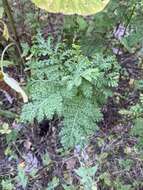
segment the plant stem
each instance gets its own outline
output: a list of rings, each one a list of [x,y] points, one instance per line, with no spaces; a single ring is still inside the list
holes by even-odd
[[[18,51],[16,51],[16,54],[19,58],[20,56],[20,62],[22,66],[24,62],[24,61],[22,57],[21,56],[22,52],[22,48],[21,47],[20,42],[16,29],[14,20],[10,6],[7,0],[2,0],[4,9],[9,21],[10,25],[10,27],[12,31],[14,38],[13,40],[16,46]]]
[[[0,116],[1,116],[12,119],[18,118],[18,115],[17,114],[10,111],[0,109]]]
[[[124,37],[126,33],[128,26],[129,26],[135,11],[137,3],[136,2],[133,6],[131,13],[128,19],[127,20],[126,27],[125,25],[124,33],[122,37]],[[118,56],[121,49],[121,44],[118,50],[117,54]]]
[[[7,46],[6,46],[2,53],[1,57],[1,61],[0,66],[2,74],[3,72],[3,63],[4,55],[8,48],[12,46],[13,45],[15,44],[13,43],[11,43]]]

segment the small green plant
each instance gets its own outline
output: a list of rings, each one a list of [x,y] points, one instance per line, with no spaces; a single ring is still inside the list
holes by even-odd
[[[131,129],[131,135],[135,136],[136,138],[137,136],[138,141],[137,146],[140,150],[141,149],[143,148],[143,95],[141,92],[140,95],[138,102],[136,104],[132,106],[128,109],[124,109],[120,111],[121,114],[125,116],[126,116],[126,119],[128,116],[128,119],[132,120],[133,126]],[[138,81],[138,85],[136,87],[141,90],[142,86],[142,81],[143,83],[142,79],[141,81]]]
[[[98,167],[97,165],[93,167],[81,167],[76,170],[75,171],[78,176],[80,176],[81,180],[81,184],[83,185],[84,189],[85,190],[93,190],[97,188],[94,188],[98,186],[97,185],[94,179],[94,175],[96,174]]]
[[[123,183],[118,177],[114,182],[114,187],[118,190],[132,190],[132,189],[131,185],[127,185],[123,184]]]
[[[14,185],[12,183],[10,179],[6,179],[8,180],[2,180],[1,184],[2,188],[2,190],[13,190],[14,189]]]
[[[112,185],[112,181],[109,173],[107,172],[102,173],[99,177],[99,180],[101,180],[105,183],[102,183],[108,186],[111,186]]]
[[[112,88],[118,86],[119,70],[120,68],[114,56],[110,56],[104,59],[103,55],[96,55],[90,59],[82,54],[79,46],[73,45],[71,49],[68,49],[64,43],[59,43],[54,47],[51,38],[45,41],[39,33],[31,50],[32,58],[28,65],[31,72],[31,76],[28,84],[28,88],[31,100],[28,104],[24,105],[21,116],[22,122],[33,122],[35,118],[39,122],[46,118],[51,119],[55,114],[63,118],[63,126],[60,133],[62,145],[66,148],[71,148],[78,144],[82,145],[88,142],[88,137],[93,134],[97,127],[97,123],[102,120],[102,115],[101,111],[102,105],[106,102],[108,97],[112,95]]]
[[[27,177],[24,170],[25,169],[20,166],[18,166],[18,171],[17,180],[19,184],[24,188],[22,189],[26,189],[26,187],[28,183],[28,175]]]
[[[51,160],[48,153],[45,153],[42,157],[42,161],[44,166],[48,166],[51,162]]]
[[[11,133],[11,129],[9,127],[8,123],[3,123],[1,127],[0,128],[0,134],[6,134],[6,135]]]
[[[48,186],[46,190],[55,190],[55,189],[59,184],[59,179],[56,177],[54,177],[51,182],[48,183]]]
[[[68,185],[62,185],[64,189],[65,190],[77,190],[77,188],[75,186],[71,185],[70,186]]]
[[[133,161],[130,159],[121,159],[120,161],[119,159],[119,164],[121,168],[127,170],[125,171],[129,171],[133,165]]]

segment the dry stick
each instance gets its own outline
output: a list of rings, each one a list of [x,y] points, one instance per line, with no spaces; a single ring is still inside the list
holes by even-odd
[[[20,42],[16,29],[14,19],[12,14],[11,9],[7,0],[2,0],[4,9],[9,21],[12,32],[14,36],[14,42],[16,45],[18,51],[16,51],[17,58],[18,57],[20,57],[20,62],[22,67],[23,67],[24,61],[22,57],[21,56],[22,52],[22,48],[21,47]]]

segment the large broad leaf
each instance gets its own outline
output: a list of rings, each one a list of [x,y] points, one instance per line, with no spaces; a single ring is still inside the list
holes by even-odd
[[[39,7],[48,11],[48,12],[57,13],[61,13],[70,15],[71,14],[88,15],[94,14],[103,10],[110,0],[32,0],[32,2],[36,4]]]

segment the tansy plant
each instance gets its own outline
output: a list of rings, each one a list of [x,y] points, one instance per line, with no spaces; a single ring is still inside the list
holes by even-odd
[[[84,144],[88,141],[88,137],[94,133],[95,129],[97,129],[97,124],[102,118],[101,108],[104,103],[106,103],[108,97],[112,95],[112,88],[118,86],[119,70],[120,68],[114,56],[110,56],[105,58],[101,55],[96,55],[91,58],[90,59],[82,54],[80,47],[74,44],[69,50],[65,43],[59,43],[55,46],[50,38],[46,41],[39,32],[31,49],[32,57],[28,64],[29,70],[32,72],[28,84],[28,89],[30,98],[30,102],[23,107],[21,118],[23,122],[33,122],[35,118],[39,122],[46,118],[51,119],[55,114],[63,118],[63,126],[60,133],[62,145],[67,149],[79,144]]]

